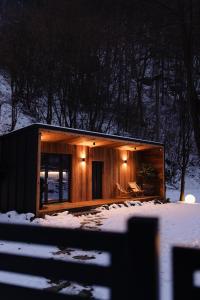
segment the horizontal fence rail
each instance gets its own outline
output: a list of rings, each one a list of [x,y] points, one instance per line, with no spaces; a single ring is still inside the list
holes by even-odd
[[[2,284],[0,283],[1,300],[6,300],[16,299],[26,300],[24,299],[31,300],[47,300],[45,299],[52,300],[78,300],[82,299],[83,300],[83,298],[75,295],[65,295],[46,291],[42,291],[38,289],[29,288],[7,284]]]
[[[94,231],[74,229],[60,228],[32,225],[9,224],[5,223],[0,223],[0,240],[4,240],[11,241],[37,244],[46,245],[51,245],[58,246],[79,248],[85,250],[111,251],[113,247],[124,243],[125,239],[125,234],[115,233]]]
[[[100,232],[81,230],[46,227],[14,224],[0,223],[0,240],[24,243],[29,243],[41,245],[49,245],[66,247],[72,247],[77,249],[92,250],[98,250],[110,253],[110,265],[106,266],[76,262],[71,262],[56,259],[33,257],[22,255],[0,253],[0,270],[48,278],[53,278],[57,280],[64,280],[86,284],[104,286],[110,288],[112,300],[132,299],[137,300],[159,300],[159,294],[157,245],[158,235],[158,221],[154,218],[142,218],[136,217],[129,220],[127,232],[123,233]],[[6,300],[13,300],[13,297],[19,297],[26,298],[30,300],[34,299],[53,300],[84,299],[80,296],[65,295],[43,290],[18,286],[10,284],[0,283],[0,297],[4,296]]]

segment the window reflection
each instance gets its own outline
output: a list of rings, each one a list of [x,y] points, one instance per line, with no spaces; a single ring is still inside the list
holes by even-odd
[[[41,160],[40,183],[40,193],[41,207],[45,203],[50,203],[68,201],[70,197],[69,193],[70,189],[70,184],[71,162],[71,155],[56,154],[42,153]]]

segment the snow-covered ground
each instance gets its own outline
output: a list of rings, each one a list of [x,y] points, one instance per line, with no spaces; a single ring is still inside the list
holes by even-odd
[[[171,300],[171,247],[174,245],[183,245],[191,247],[200,247],[200,204],[187,204],[171,203],[159,205],[152,203],[146,203],[142,205],[124,207],[126,206],[111,205],[109,211],[104,207],[98,208],[98,213],[94,215],[93,214],[77,216],[72,215],[67,212],[60,213],[54,216],[46,215],[44,219],[40,218],[33,219],[33,214],[18,214],[15,212],[10,212],[6,214],[0,214],[0,221],[15,223],[36,224],[43,226],[56,226],[72,228],[78,228],[107,231],[113,231],[122,232],[126,230],[127,221],[130,217],[137,216],[158,217],[160,224],[160,264],[161,290],[162,300]],[[5,252],[32,255],[57,259],[83,261],[87,263],[109,264],[109,254],[92,251],[85,251],[74,249],[59,249],[55,247],[39,246],[28,244],[16,244],[0,241],[0,252]],[[17,284],[35,287],[45,289],[54,287],[57,291],[77,294],[82,293],[104,299],[109,298],[109,291],[105,288],[81,286],[80,284],[65,282],[54,282],[50,279],[25,276],[0,272],[0,281],[17,283]],[[198,185],[190,184],[187,187],[187,193],[195,194],[199,203],[200,201],[200,196],[198,192]],[[171,195],[171,200],[176,200],[177,193],[169,190],[167,196]]]

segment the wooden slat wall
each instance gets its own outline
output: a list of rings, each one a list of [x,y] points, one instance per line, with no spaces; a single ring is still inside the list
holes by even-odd
[[[109,199],[114,197],[118,195],[115,187],[115,183],[118,182],[125,188],[129,187],[128,186],[128,181],[132,181],[136,179],[136,152],[133,152],[100,147],[96,148],[91,148],[84,146],[79,146],[55,143],[43,142],[41,144],[41,152],[48,153],[53,153],[72,154],[72,173],[71,196],[71,201],[74,202],[92,200],[92,161],[104,161],[103,180],[103,199]],[[80,162],[83,156],[86,160],[85,162]],[[122,163],[125,158],[127,160],[127,164]]]

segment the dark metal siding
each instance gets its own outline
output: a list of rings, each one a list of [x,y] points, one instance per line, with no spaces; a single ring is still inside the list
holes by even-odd
[[[1,150],[0,154],[0,168],[3,170],[4,176],[1,181],[0,188],[0,210],[4,212],[11,210],[15,210],[19,212],[36,212],[36,197],[37,175],[37,162],[38,140],[38,130],[35,128],[27,127],[27,130],[20,131],[16,131],[15,134],[2,136],[0,139]]]

